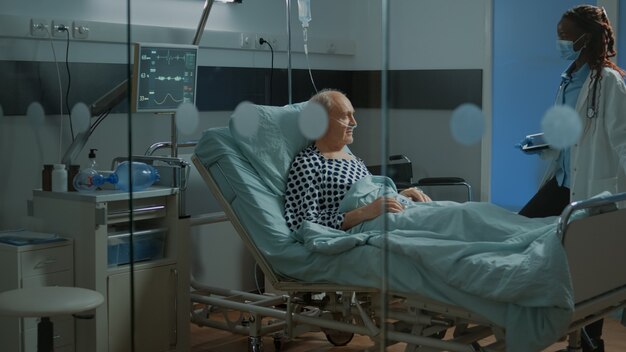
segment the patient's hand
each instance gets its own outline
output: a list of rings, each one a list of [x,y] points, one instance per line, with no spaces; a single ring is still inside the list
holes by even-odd
[[[398,213],[404,211],[404,206],[396,199],[392,197],[379,197],[371,203],[353,210],[345,213],[344,221],[341,226],[342,229],[346,230],[364,221],[376,218],[384,212]]]
[[[371,203],[363,207],[363,208],[368,210],[372,218],[376,217],[383,213],[383,211],[394,213],[400,212],[404,210],[404,205],[399,202],[396,198],[392,197],[379,197]]]
[[[400,192],[401,195],[411,198],[413,201],[420,202],[428,202],[432,201],[432,199],[422,191],[420,189],[413,187],[411,187]]]

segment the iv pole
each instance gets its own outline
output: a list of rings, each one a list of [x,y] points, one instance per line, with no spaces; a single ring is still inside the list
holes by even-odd
[[[113,108],[126,98],[129,87],[128,79],[126,79],[89,106],[91,116],[100,116]],[[85,131],[77,134],[72,143],[68,148],[62,158],[61,163],[70,165],[84,147],[88,139],[94,130],[90,127]],[[207,20],[213,4],[215,0],[205,0],[205,4],[192,44],[199,45]],[[172,156],[177,156],[177,152],[178,146],[174,115],[172,113],[172,144]]]
[[[286,0],[286,18],[288,39],[287,46],[287,57],[288,67],[287,71],[288,89],[288,104],[292,104],[292,73],[291,50],[292,52],[291,43],[291,7],[290,0]]]

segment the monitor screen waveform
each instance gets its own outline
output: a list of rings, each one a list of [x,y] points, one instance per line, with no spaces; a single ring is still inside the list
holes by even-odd
[[[154,112],[174,112],[182,102],[195,103],[197,64],[197,46],[188,45],[136,44],[133,91],[135,107],[135,111]]]

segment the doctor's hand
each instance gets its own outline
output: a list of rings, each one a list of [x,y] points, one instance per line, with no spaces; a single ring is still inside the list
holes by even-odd
[[[429,202],[433,200],[421,190],[415,187],[411,187],[400,192],[400,194],[413,200],[413,201],[420,202]]]

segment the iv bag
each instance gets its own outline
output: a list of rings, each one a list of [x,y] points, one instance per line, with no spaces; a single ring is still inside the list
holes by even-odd
[[[298,0],[298,7],[299,19],[301,22],[303,27],[308,27],[308,23],[312,20],[311,19],[310,0]]]

